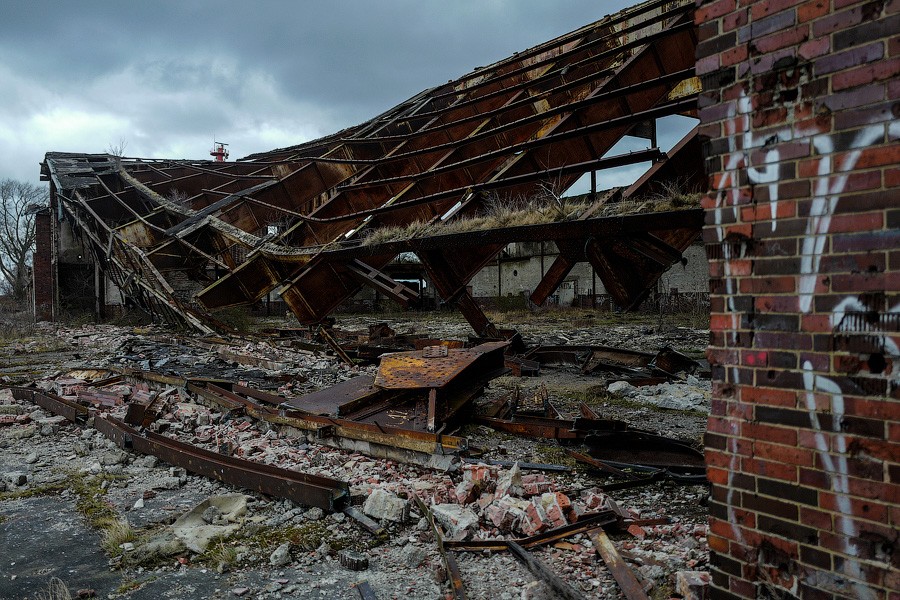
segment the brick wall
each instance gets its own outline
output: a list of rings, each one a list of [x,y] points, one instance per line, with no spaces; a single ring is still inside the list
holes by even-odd
[[[53,283],[51,261],[52,252],[51,219],[49,209],[36,214],[35,225],[36,246],[33,258],[33,286],[34,312],[36,321],[47,320],[52,320],[53,316],[52,310],[53,300]]]
[[[707,438],[708,475],[713,483],[709,539],[714,598],[900,598],[900,350],[900,77],[900,0],[858,2],[851,0],[718,0],[697,4],[699,39],[697,70],[705,89],[698,103],[710,177],[704,237],[711,268],[711,335],[709,357],[713,367],[714,397]]]

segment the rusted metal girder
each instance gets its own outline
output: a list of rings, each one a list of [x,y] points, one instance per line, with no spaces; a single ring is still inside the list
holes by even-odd
[[[512,419],[501,419],[478,416],[474,417],[474,421],[498,430],[525,436],[562,440],[580,440],[594,432],[614,432],[627,430],[628,424],[617,420],[577,418],[573,420],[542,417],[529,415],[515,414]]]
[[[88,408],[78,403],[49,393],[44,393],[30,388],[12,387],[10,389],[15,399],[29,401],[53,413],[64,417],[72,422],[83,422],[89,417],[89,412]]]
[[[94,427],[121,448],[153,455],[172,465],[182,467],[191,472],[241,487],[252,489],[271,496],[290,499],[305,505],[318,507],[328,511],[342,510],[349,502],[349,488],[346,482],[316,475],[312,475],[227,456],[151,432],[135,429],[126,423],[110,417],[95,416]],[[88,409],[78,404],[56,396],[24,388],[11,388],[14,398],[34,402],[40,406],[73,422],[83,422],[88,413]]]
[[[595,207],[581,215],[581,219],[595,218],[597,209],[614,201],[625,201],[666,193],[661,182],[673,182],[686,192],[703,189],[705,185],[702,170],[692,166],[701,152],[698,129],[694,128],[689,132],[660,160],[654,161],[650,168],[633,184],[624,190],[617,190],[618,195],[606,202],[598,202]],[[654,253],[658,264],[667,269],[681,259],[681,254],[698,236],[696,231],[686,231],[681,235],[672,235],[671,230],[684,228],[663,228],[655,233],[648,229],[642,232],[635,232],[623,240],[625,245],[634,244]],[[539,307],[558,288],[575,264],[587,260],[584,243],[578,245],[557,243],[560,252],[530,296],[530,301]],[[619,283],[619,277],[627,277],[629,273],[621,273],[615,270],[605,270],[599,273],[601,280],[620,306],[633,306],[638,299]],[[657,279],[652,274],[657,268],[641,281],[643,288],[650,285]],[[638,236],[644,236],[645,242],[640,241]]]
[[[611,510],[603,510],[596,512],[580,515],[577,522],[555,528],[530,536],[513,540],[497,539],[467,540],[460,541],[452,540],[444,540],[444,547],[456,551],[469,551],[478,552],[486,550],[495,551],[507,550],[509,542],[513,541],[523,548],[528,549],[544,546],[577,534],[602,527],[610,527],[621,528],[621,519]]]
[[[184,468],[188,471],[240,487],[251,489],[272,496],[290,499],[300,504],[317,507],[331,511],[341,510],[349,501],[349,488],[346,482],[316,475],[312,475],[233,457],[226,456],[147,431],[142,432],[112,417],[96,417],[94,427],[121,448],[153,455],[170,464]]]
[[[122,373],[133,380],[144,380],[185,389],[201,401],[233,414],[243,414],[272,423],[320,434],[322,443],[366,452],[371,455],[409,462],[432,464],[435,468],[450,469],[458,455],[468,450],[468,439],[456,436],[404,428],[379,423],[354,421],[343,417],[318,414],[292,409],[285,399],[226,381],[189,380],[142,371],[128,370]],[[327,412],[334,404],[321,404],[319,412]],[[75,404],[76,410],[88,410]],[[358,385],[354,380],[349,380],[351,386]],[[281,401],[274,407],[277,397]],[[22,390],[30,394],[33,390]]]

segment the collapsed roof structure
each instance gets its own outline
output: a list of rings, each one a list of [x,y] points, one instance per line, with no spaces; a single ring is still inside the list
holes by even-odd
[[[675,114],[695,116],[699,84],[694,75],[696,39],[692,2],[651,0],[419,94],[367,122],[321,139],[228,162],[126,158],[103,154],[47,153],[41,174],[50,181],[54,220],[67,222],[87,243],[97,265],[130,300],[167,320],[208,332],[217,329],[214,310],[256,302],[276,290],[301,323],[316,324],[363,286],[371,286],[404,305],[415,301],[417,293],[381,272],[399,253],[415,252],[443,300],[457,305],[479,335],[494,336],[498,333],[466,290],[466,283],[512,241],[554,241],[561,252],[530,297],[535,304],[543,303],[577,262],[589,260],[614,300],[625,308],[637,306],[658,277],[681,258],[682,253],[699,235],[703,217],[700,208],[624,216],[603,216],[614,203],[648,194],[656,182],[680,177],[703,182],[696,128],[667,154],[656,148],[656,119]],[[648,161],[653,165],[632,187],[591,194],[591,205],[567,220],[487,229],[441,231],[447,225],[482,215],[492,203],[549,194],[553,202],[587,172]],[[610,156],[608,151],[625,135],[648,138],[651,149]],[[400,226],[412,232],[379,243],[365,242],[371,231]]]

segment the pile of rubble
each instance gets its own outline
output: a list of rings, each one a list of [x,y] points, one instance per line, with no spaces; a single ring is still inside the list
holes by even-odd
[[[361,569],[377,593],[434,598],[459,578],[474,597],[519,598],[541,593],[530,560],[547,566],[564,584],[594,597],[615,598],[621,593],[594,537],[605,526],[643,589],[698,598],[706,566],[705,485],[670,488],[671,482],[651,481],[636,487],[599,478],[595,470],[511,461],[505,465],[456,460],[445,461],[441,470],[323,444],[323,431],[298,429],[209,402],[170,377],[192,375],[233,374],[241,386],[259,380],[284,398],[299,397],[318,386],[317,372],[342,381],[371,369],[337,365],[333,359],[307,352],[283,356],[276,370],[269,342],[228,346],[227,353],[253,358],[227,363],[219,345],[212,351],[198,341],[153,339],[146,334],[100,328],[73,340],[95,352],[81,370],[67,371],[36,381],[33,389],[83,408],[75,424],[5,393],[0,398],[0,463],[20,461],[3,476],[8,495],[48,484],[42,474],[58,466],[96,477],[116,476],[104,489],[108,500],[130,525],[154,536],[122,547],[120,556],[149,555],[161,557],[155,571],[176,570],[193,563],[208,564],[209,548],[183,532],[206,531],[234,552],[230,565],[213,565],[220,574],[292,568],[302,571],[327,566],[337,585]],[[142,430],[223,456],[345,482],[348,492],[341,506],[331,510],[244,493],[235,501],[233,487],[192,475],[182,467],[126,451],[90,427],[93,423],[127,421],[131,407],[152,404],[155,413]],[[639,387],[613,384],[612,392],[659,390],[653,397],[675,397],[665,386],[699,389],[683,396],[702,407],[703,382],[689,376],[683,383]],[[260,531],[297,531],[309,527],[318,543],[294,537],[271,547],[247,541]],[[271,583],[285,578],[269,575],[265,585],[251,584],[230,589],[275,598],[296,584]],[[162,373],[150,382],[120,368],[158,367]],[[511,542],[527,546],[528,561],[513,557]],[[21,456],[21,438],[38,456]],[[125,559],[118,568],[136,568]],[[164,536],[157,527],[172,525]]]

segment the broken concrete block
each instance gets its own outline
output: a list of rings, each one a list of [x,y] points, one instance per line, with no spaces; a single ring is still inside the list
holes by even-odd
[[[6,432],[6,437],[10,439],[17,440],[26,439],[35,436],[38,432],[38,426],[32,423],[27,425],[14,427]]]
[[[279,546],[270,556],[269,561],[270,565],[277,568],[285,566],[291,562],[290,549],[290,542],[285,542]]]
[[[177,519],[171,526],[172,532],[186,547],[195,552],[200,553],[204,552],[212,539],[229,535],[235,532],[240,526],[239,520],[247,513],[247,501],[249,497],[243,494],[227,494],[223,495],[211,496]],[[206,522],[203,517],[204,513],[211,506],[215,506],[223,517],[227,525],[213,525]]]
[[[520,496],[523,492],[523,481],[518,462],[516,462],[510,470],[503,473],[499,478],[496,489],[496,496],[501,497],[506,495],[515,496]]]
[[[181,479],[176,477],[160,477],[153,480],[153,487],[157,489],[177,489],[181,487],[182,483]]]
[[[119,450],[112,450],[100,454],[99,459],[100,463],[105,466],[123,464],[126,460],[128,455],[124,452]]]
[[[366,500],[363,506],[363,512],[370,517],[377,519],[384,519],[397,522],[403,522],[409,517],[409,504],[408,502],[389,492],[380,488],[375,488]]]
[[[709,591],[710,575],[708,572],[696,571],[680,571],[675,573],[675,590],[686,600],[706,600],[709,596]]]
[[[431,507],[432,513],[434,517],[443,527],[446,532],[449,539],[459,540],[464,539],[469,535],[478,529],[479,518],[473,511],[457,504],[436,504]]]
[[[313,507],[303,513],[303,518],[309,521],[318,521],[323,519],[325,515],[323,510],[317,507]]]
[[[460,504],[467,504],[472,502],[479,496],[479,487],[474,481],[461,481],[454,490],[454,494],[456,501]]]
[[[222,518],[222,513],[218,506],[210,505],[203,512],[201,516],[204,521],[209,524],[214,524]]]
[[[427,554],[425,550],[418,546],[410,544],[405,547],[401,552],[401,559],[404,564],[410,568],[416,569],[425,561]]]
[[[525,508],[529,503],[523,500],[515,498],[509,496],[505,496],[491,505],[485,510],[485,514],[496,527],[502,531],[509,532],[519,529],[520,524],[525,515]]]
[[[8,483],[15,486],[21,486],[26,484],[28,480],[27,476],[24,472],[18,471],[14,471],[12,472],[8,472],[3,475],[3,480]]]
[[[629,383],[624,381],[617,381],[610,384],[607,389],[608,393],[619,395],[628,398],[636,396],[640,393],[638,389]]]

